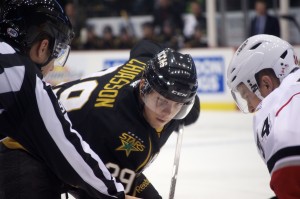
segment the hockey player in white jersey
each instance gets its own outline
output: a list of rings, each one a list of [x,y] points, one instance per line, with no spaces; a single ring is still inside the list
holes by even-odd
[[[227,75],[227,83],[237,104],[241,111],[246,112],[255,112],[253,122],[253,127],[255,139],[258,150],[268,169],[271,176],[270,185],[271,188],[279,199],[300,199],[300,120],[300,72],[296,55],[292,46],[287,42],[277,37],[265,34],[251,37],[244,41],[235,53],[228,68]]]

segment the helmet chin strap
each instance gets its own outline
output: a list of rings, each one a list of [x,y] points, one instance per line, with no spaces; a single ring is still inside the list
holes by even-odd
[[[53,58],[51,55],[50,55],[47,60],[43,63],[40,64],[36,63],[37,67],[41,70],[41,68],[45,66],[51,62]]]

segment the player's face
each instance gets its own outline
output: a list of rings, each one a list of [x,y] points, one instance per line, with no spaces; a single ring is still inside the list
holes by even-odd
[[[245,113],[249,112],[251,113],[255,112],[257,107],[260,103],[261,101],[256,95],[256,94],[249,90],[247,86],[243,83],[242,83],[237,86],[237,92],[232,92],[233,97],[241,111],[245,112]]]
[[[167,123],[171,121],[174,117],[181,109],[183,105],[184,104],[180,103],[170,100],[167,99],[155,91],[153,90],[148,94],[146,94],[143,98],[144,104],[145,102],[144,111],[144,115],[149,124],[154,128],[159,129],[164,127]]]

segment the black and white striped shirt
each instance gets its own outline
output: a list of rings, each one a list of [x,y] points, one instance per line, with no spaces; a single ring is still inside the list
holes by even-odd
[[[42,75],[40,71],[37,67],[28,57],[17,54],[11,46],[4,42],[0,42],[0,132],[15,139],[31,153],[38,158],[44,161],[55,174],[66,183],[85,189],[91,196],[98,198],[124,198],[124,187],[113,178],[98,155],[91,150],[89,146],[82,138],[78,132],[72,128],[72,125],[65,110],[58,101],[50,86],[42,80]]]

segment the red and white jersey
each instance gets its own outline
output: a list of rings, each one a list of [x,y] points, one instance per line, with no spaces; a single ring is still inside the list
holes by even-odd
[[[259,109],[255,115],[253,124],[255,140],[256,140],[258,151],[266,164],[271,175],[271,187],[279,198],[288,199],[300,198],[300,69],[288,75],[282,82],[281,85],[265,98],[262,102]]]

